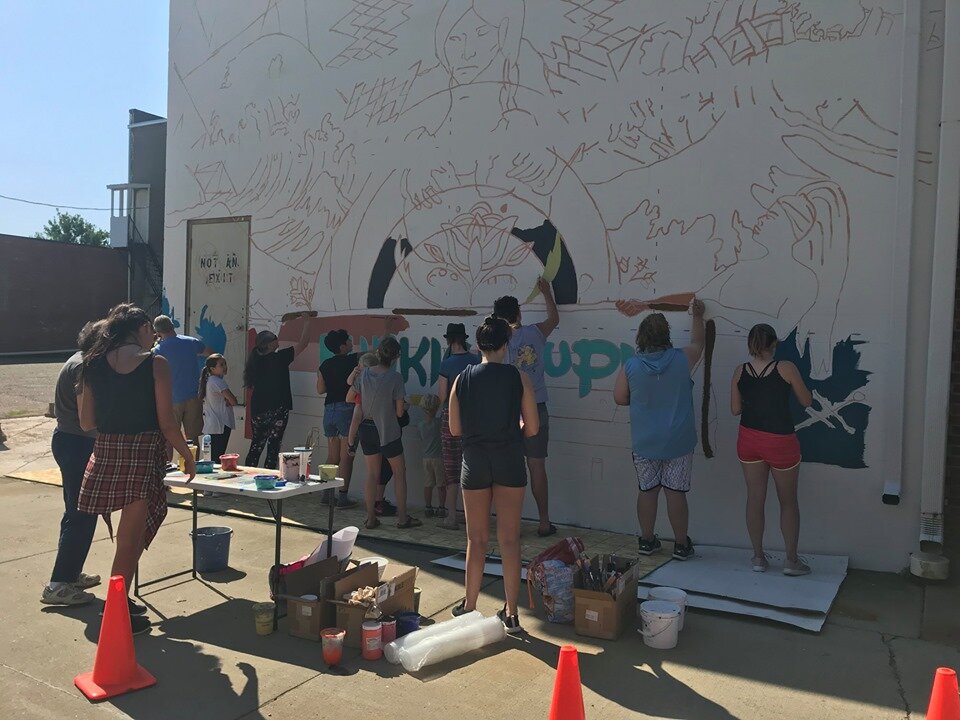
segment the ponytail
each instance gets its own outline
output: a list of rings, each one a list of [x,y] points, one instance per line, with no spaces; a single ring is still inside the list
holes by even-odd
[[[198,397],[201,401],[205,399],[208,380],[213,370],[221,360],[224,360],[224,356],[218,353],[214,353],[206,358],[205,364],[201,374],[200,380]]]
[[[512,329],[509,324],[505,319],[491,315],[487,317],[477,330],[476,337],[478,348],[482,351],[490,352],[499,350],[508,343],[512,335]]]

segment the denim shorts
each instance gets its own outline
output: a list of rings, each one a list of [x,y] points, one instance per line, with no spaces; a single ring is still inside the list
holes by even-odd
[[[347,439],[355,405],[344,402],[335,402],[325,406],[323,423],[324,433],[325,437],[330,438],[342,437]]]

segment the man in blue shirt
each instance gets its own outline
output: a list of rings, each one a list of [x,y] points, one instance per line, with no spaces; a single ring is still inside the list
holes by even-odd
[[[168,316],[160,315],[154,321],[154,328],[161,339],[155,350],[156,354],[165,357],[169,364],[172,378],[173,410],[178,427],[182,427],[186,438],[197,444],[203,425],[203,409],[202,401],[199,397],[199,372],[197,360],[198,355],[205,357],[215,352],[200,340],[192,337],[176,334],[172,321]]]

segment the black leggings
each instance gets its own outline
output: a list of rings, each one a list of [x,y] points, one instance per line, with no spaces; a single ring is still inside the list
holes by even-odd
[[[289,408],[277,408],[252,416],[252,438],[250,447],[244,464],[249,467],[262,467],[268,469],[277,469],[282,440],[289,417]],[[267,455],[262,466],[258,464],[265,445],[267,450]]]
[[[216,463],[220,463],[220,456],[226,453],[227,448],[232,429],[226,426],[221,434],[211,434],[211,459]]]

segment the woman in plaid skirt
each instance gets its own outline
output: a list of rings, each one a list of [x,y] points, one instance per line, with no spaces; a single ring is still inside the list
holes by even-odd
[[[170,443],[186,460],[186,471],[192,481],[195,473],[194,460],[174,419],[170,368],[165,358],[152,355],[153,331],[150,319],[140,308],[126,303],[115,306],[103,322],[98,339],[83,356],[82,393],[79,399],[80,426],[85,431],[97,429],[94,451],[86,470],[79,495],[78,508],[81,512],[104,516],[113,537],[110,513],[120,509],[121,515],[115,539],[116,546],[111,575],[122,575],[128,591],[142,552],[154,538],[166,514],[166,494],[163,482],[166,466],[166,442]],[[128,600],[134,633],[145,632],[151,623],[141,616],[147,609]]]

